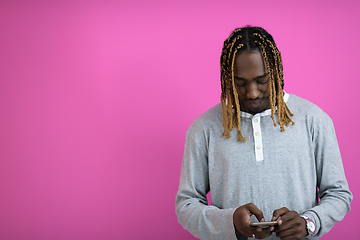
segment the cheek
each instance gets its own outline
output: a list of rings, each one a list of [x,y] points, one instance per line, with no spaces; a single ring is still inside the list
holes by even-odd
[[[238,97],[241,101],[242,98],[243,100],[246,93],[245,89],[244,88],[236,87],[237,93],[238,93]]]
[[[270,94],[270,87],[269,83],[264,85],[263,85],[260,87],[259,88],[261,92],[262,92],[267,96],[271,95]]]

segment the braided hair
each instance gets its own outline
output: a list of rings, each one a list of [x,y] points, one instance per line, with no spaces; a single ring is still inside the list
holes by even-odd
[[[282,59],[279,51],[272,36],[267,31],[260,27],[253,27],[247,26],[245,27],[235,29],[231,34],[224,42],[222,53],[220,58],[221,74],[221,87],[222,91],[221,96],[222,110],[222,114],[224,131],[222,135],[227,138],[231,138],[229,132],[233,130],[234,127],[237,127],[238,139],[240,141],[247,141],[241,132],[240,105],[234,79],[234,66],[236,54],[244,52],[250,52],[255,50],[259,50],[264,58],[269,75],[271,117],[276,128],[274,113],[276,113],[278,118],[281,131],[285,131],[284,123],[287,127],[290,123],[294,124],[291,118],[293,115],[284,101],[283,96],[283,89],[284,85]]]

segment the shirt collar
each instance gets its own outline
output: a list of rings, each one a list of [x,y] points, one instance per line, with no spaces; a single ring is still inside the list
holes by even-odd
[[[246,112],[240,111],[240,115],[241,117],[252,118],[257,115],[258,116],[266,116],[271,115],[271,109],[268,109],[254,115],[251,114]],[[289,98],[289,94],[288,94],[284,91],[283,90],[284,94],[284,101],[286,104]],[[276,111],[277,109],[277,105],[275,109]]]

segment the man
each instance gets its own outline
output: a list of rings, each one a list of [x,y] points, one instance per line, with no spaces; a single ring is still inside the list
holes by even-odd
[[[246,27],[237,29],[225,40],[221,57],[221,83],[222,89],[221,102],[198,117],[192,124],[187,133],[179,190],[176,197],[176,212],[181,225],[196,237],[203,239],[246,239],[250,237],[260,239],[280,239],[284,240],[309,238],[316,239],[328,232],[349,211],[352,198],[345,176],[332,121],[320,108],[306,100],[283,91],[283,75],[281,55],[271,35],[260,27]],[[264,228],[250,226],[251,222],[271,221],[276,221],[276,225],[270,225]],[[209,207],[206,195],[211,190],[212,203]]]

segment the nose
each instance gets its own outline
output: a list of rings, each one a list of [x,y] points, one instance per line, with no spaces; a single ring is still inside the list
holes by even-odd
[[[250,83],[252,84],[248,84],[246,90],[246,98],[249,99],[257,99],[259,97],[260,93],[258,86],[258,84],[254,83]]]

